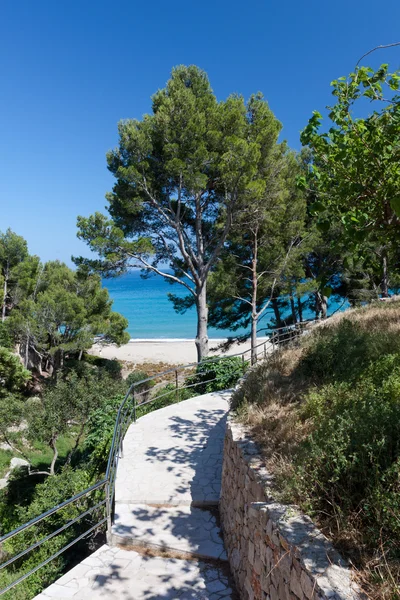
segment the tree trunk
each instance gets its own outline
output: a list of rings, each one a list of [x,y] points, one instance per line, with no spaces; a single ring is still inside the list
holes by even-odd
[[[197,335],[195,341],[197,352],[197,360],[200,362],[207,357],[209,349],[207,325],[208,325],[208,311],[206,293],[206,282],[204,282],[202,287],[197,290],[196,307],[197,305]]]
[[[256,314],[252,314],[251,329],[251,364],[254,365],[257,361],[257,348],[256,350],[257,342],[257,335],[258,319],[258,315]]]
[[[53,451],[53,458],[50,467],[50,475],[53,476],[55,475],[55,467],[56,461],[58,457],[58,451],[56,445],[56,439],[52,437],[49,444]]]
[[[289,295],[290,301],[291,310],[293,322],[294,326],[297,322],[297,317],[294,299],[292,292],[292,290]]]
[[[8,289],[8,285],[9,269],[7,264],[7,268],[4,275],[3,297],[2,312],[2,322],[6,321],[5,320],[6,310],[6,301]]]
[[[326,319],[327,317],[327,312],[328,300],[326,296],[322,295],[321,300],[321,313],[322,319]]]
[[[388,286],[389,288],[388,279],[388,273],[387,254],[386,249],[383,250],[382,259],[382,278],[381,287],[382,295],[385,299],[389,297],[389,291]]]
[[[53,362],[54,368],[52,375],[54,377],[58,376],[57,375],[58,371],[62,369],[64,365],[64,351],[62,348],[58,348],[54,354],[54,358]]]
[[[29,344],[30,336],[28,335],[25,342],[26,346],[25,347],[24,366],[26,370],[28,368],[29,360]]]
[[[278,303],[278,299],[274,297],[274,298],[271,299],[271,304],[274,312],[276,323],[278,328],[280,328],[283,326],[280,312]]]
[[[258,283],[257,274],[258,246],[258,240],[257,235],[258,231],[256,230],[254,233],[253,254],[252,263],[252,294],[251,305],[252,309],[251,332],[251,364],[254,365],[257,361],[257,352],[256,348],[257,344],[257,327],[258,323],[257,302]]]
[[[327,317],[327,301],[328,301],[327,297],[322,294],[320,291],[316,292],[316,318],[319,319],[326,319]]]
[[[70,451],[67,457],[65,465],[70,465],[72,458],[78,447],[84,432],[86,423],[85,420],[81,425],[78,435],[76,439],[73,447]]]
[[[297,305],[299,317],[300,324],[301,323],[303,322],[303,307],[302,305],[300,296],[297,296]]]

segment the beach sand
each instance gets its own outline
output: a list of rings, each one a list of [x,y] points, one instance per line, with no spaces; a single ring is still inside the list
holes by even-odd
[[[141,365],[144,363],[164,363],[178,365],[183,365],[193,363],[197,361],[197,354],[194,340],[173,340],[132,340],[128,344],[118,347],[112,344],[104,346],[100,344],[96,344],[91,348],[90,353],[94,355],[110,359],[115,359]],[[209,343],[210,351],[210,355],[220,355],[229,356],[246,351],[245,359],[250,359],[250,341],[239,344],[235,343],[225,352],[212,350],[225,340],[210,339]],[[258,344],[266,343],[267,352],[269,348],[268,338],[258,338]],[[257,349],[259,353],[263,352],[263,346]]]

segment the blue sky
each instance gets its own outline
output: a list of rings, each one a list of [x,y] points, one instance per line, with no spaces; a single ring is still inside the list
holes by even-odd
[[[314,109],[322,110],[331,100],[329,84],[332,79],[348,73],[362,54],[376,45],[400,40],[400,0],[387,0],[384,4],[375,0],[318,0],[254,1],[247,4],[236,0],[154,0],[150,2],[86,0],[57,2],[46,0],[2,0],[0,27],[0,231],[10,227],[28,240],[30,251],[47,260],[57,258],[69,262],[71,254],[84,254],[88,248],[76,238],[76,216],[105,209],[104,193],[112,188],[112,178],[106,169],[105,152],[117,144],[117,122],[123,118],[139,118],[150,109],[150,96],[167,81],[172,67],[178,64],[197,64],[208,72],[213,89],[221,100],[233,91],[247,96],[261,90],[284,126],[283,135],[292,147],[299,148],[299,134]],[[374,54],[367,62],[373,66],[386,60],[394,68],[400,67],[400,48]]]

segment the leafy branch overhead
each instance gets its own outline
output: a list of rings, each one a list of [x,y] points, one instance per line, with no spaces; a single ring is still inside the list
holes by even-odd
[[[385,274],[392,245],[399,239],[400,209],[400,99],[399,93],[400,71],[389,72],[387,63],[375,71],[368,67],[358,67],[347,78],[342,77],[332,82],[333,92],[337,102],[330,108],[329,117],[332,124],[328,131],[322,131],[322,115],[315,111],[301,135],[301,141],[311,149],[313,158],[308,173],[299,180],[300,185],[315,197],[309,210],[318,218],[320,231],[326,232],[336,220],[342,224],[349,244],[358,252],[362,243],[368,240],[373,241],[380,257],[382,278],[387,279]],[[387,295],[387,280],[383,285],[382,292]]]

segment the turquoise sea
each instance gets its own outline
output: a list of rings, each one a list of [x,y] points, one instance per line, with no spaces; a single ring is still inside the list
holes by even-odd
[[[114,303],[112,308],[126,317],[129,322],[128,330],[132,339],[193,339],[196,334],[196,315],[194,307],[183,314],[178,314],[174,311],[172,303],[168,299],[168,293],[172,292],[177,295],[186,296],[183,286],[170,284],[159,276],[153,276],[144,280],[140,275],[140,271],[132,271],[117,278],[103,280],[103,285],[108,288],[110,296]],[[220,330],[209,328],[209,338],[223,338],[233,334],[228,330]],[[329,307],[330,313],[338,307],[332,301]],[[268,323],[270,313],[263,318],[263,322]],[[305,318],[312,318],[311,314],[305,313]],[[246,333],[243,329],[234,333]]]

